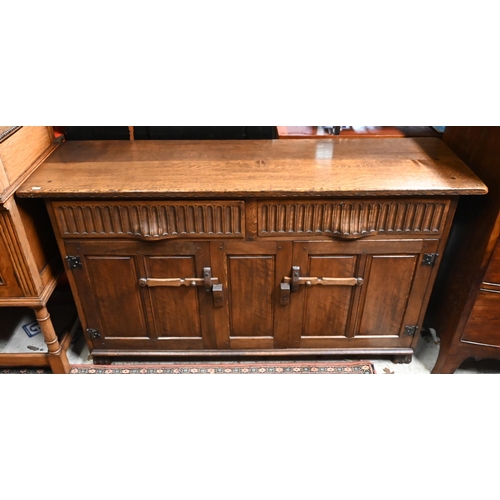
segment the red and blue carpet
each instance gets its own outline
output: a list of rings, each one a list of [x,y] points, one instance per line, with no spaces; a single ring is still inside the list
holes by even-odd
[[[204,362],[188,363],[184,362],[153,364],[124,364],[102,365],[84,364],[72,365],[70,373],[75,374],[371,374],[375,373],[374,365],[368,361],[325,361],[280,361],[272,362],[268,361],[256,362]],[[0,374],[37,374],[50,373],[50,370],[27,368],[5,368],[0,370]]]

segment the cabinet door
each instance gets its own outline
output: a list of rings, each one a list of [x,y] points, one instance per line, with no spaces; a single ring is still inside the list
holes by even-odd
[[[300,284],[295,292],[290,293],[290,347],[312,348],[359,347],[410,347],[412,339],[405,327],[418,326],[424,298],[430,278],[432,267],[423,264],[423,251],[428,252],[437,248],[437,240],[373,240],[369,241],[334,242],[296,242],[293,248],[293,266],[300,266],[300,277],[310,277],[310,285]]]
[[[72,272],[77,286],[79,299],[84,313],[84,329],[88,328],[95,348],[112,349],[149,349],[154,350],[216,348],[213,324],[213,295],[202,286],[190,286],[191,280],[203,278],[204,268],[210,265],[208,243],[185,242],[113,242],[70,242],[66,244],[67,254],[79,256],[82,268],[75,268]]]
[[[286,348],[288,344],[288,330],[289,308],[280,305],[280,283],[290,268],[292,242],[247,242],[227,241],[212,244],[212,262],[215,275],[223,276],[225,294],[223,307],[215,311],[216,327],[219,345],[232,349],[259,349]]]

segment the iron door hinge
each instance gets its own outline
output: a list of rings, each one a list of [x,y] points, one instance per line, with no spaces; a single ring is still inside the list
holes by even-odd
[[[422,265],[423,264],[424,265],[433,266],[435,263],[439,255],[438,253],[431,253],[429,254],[425,253],[423,257]]]
[[[405,326],[404,331],[404,335],[409,336],[414,336],[418,330],[418,326]]]
[[[79,256],[69,256],[69,255],[65,257],[65,258],[68,264],[69,269],[82,268],[82,265],[81,260]]]
[[[101,338],[101,335],[99,331],[100,330],[89,328],[86,329],[87,333],[92,337],[90,338]]]

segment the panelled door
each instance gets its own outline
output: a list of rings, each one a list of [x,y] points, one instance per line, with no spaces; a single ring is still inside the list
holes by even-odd
[[[410,347],[418,323],[432,270],[425,262],[424,254],[437,251],[438,240],[380,240],[346,241],[282,241],[156,242],[80,241],[66,242],[67,253],[77,259],[72,273],[76,282],[84,326],[95,348],[132,350],[137,349],[163,350],[321,348],[362,347]]]
[[[290,347],[300,348],[371,347],[410,347],[412,340],[413,328],[419,321],[423,298],[426,292],[432,268],[424,263],[424,252],[436,251],[438,240],[372,240],[366,241],[332,242],[296,242],[293,246],[293,266],[286,280],[291,284],[290,303]]]
[[[212,243],[212,255],[213,271],[215,275],[222,276],[225,293],[223,307],[215,311],[217,336],[227,349],[261,349],[284,348],[288,347],[288,331],[289,309],[281,304],[279,291],[281,281],[290,268],[292,243],[260,241],[248,242],[227,241]]]
[[[212,290],[219,280],[211,274],[209,244],[205,242],[112,242],[93,241],[89,242],[66,242],[67,253],[77,259],[72,273],[76,283],[85,320],[84,327],[93,341],[94,348],[125,349],[217,349],[214,328],[214,304],[217,294]]]

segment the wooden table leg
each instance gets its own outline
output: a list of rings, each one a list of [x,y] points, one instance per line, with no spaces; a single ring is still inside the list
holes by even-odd
[[[46,307],[39,308],[34,308],[36,318],[40,326],[46,344],[48,348],[48,361],[53,373],[60,374],[67,374],[70,370],[70,365],[66,353],[62,348],[59,342],[51,320],[50,315]]]

